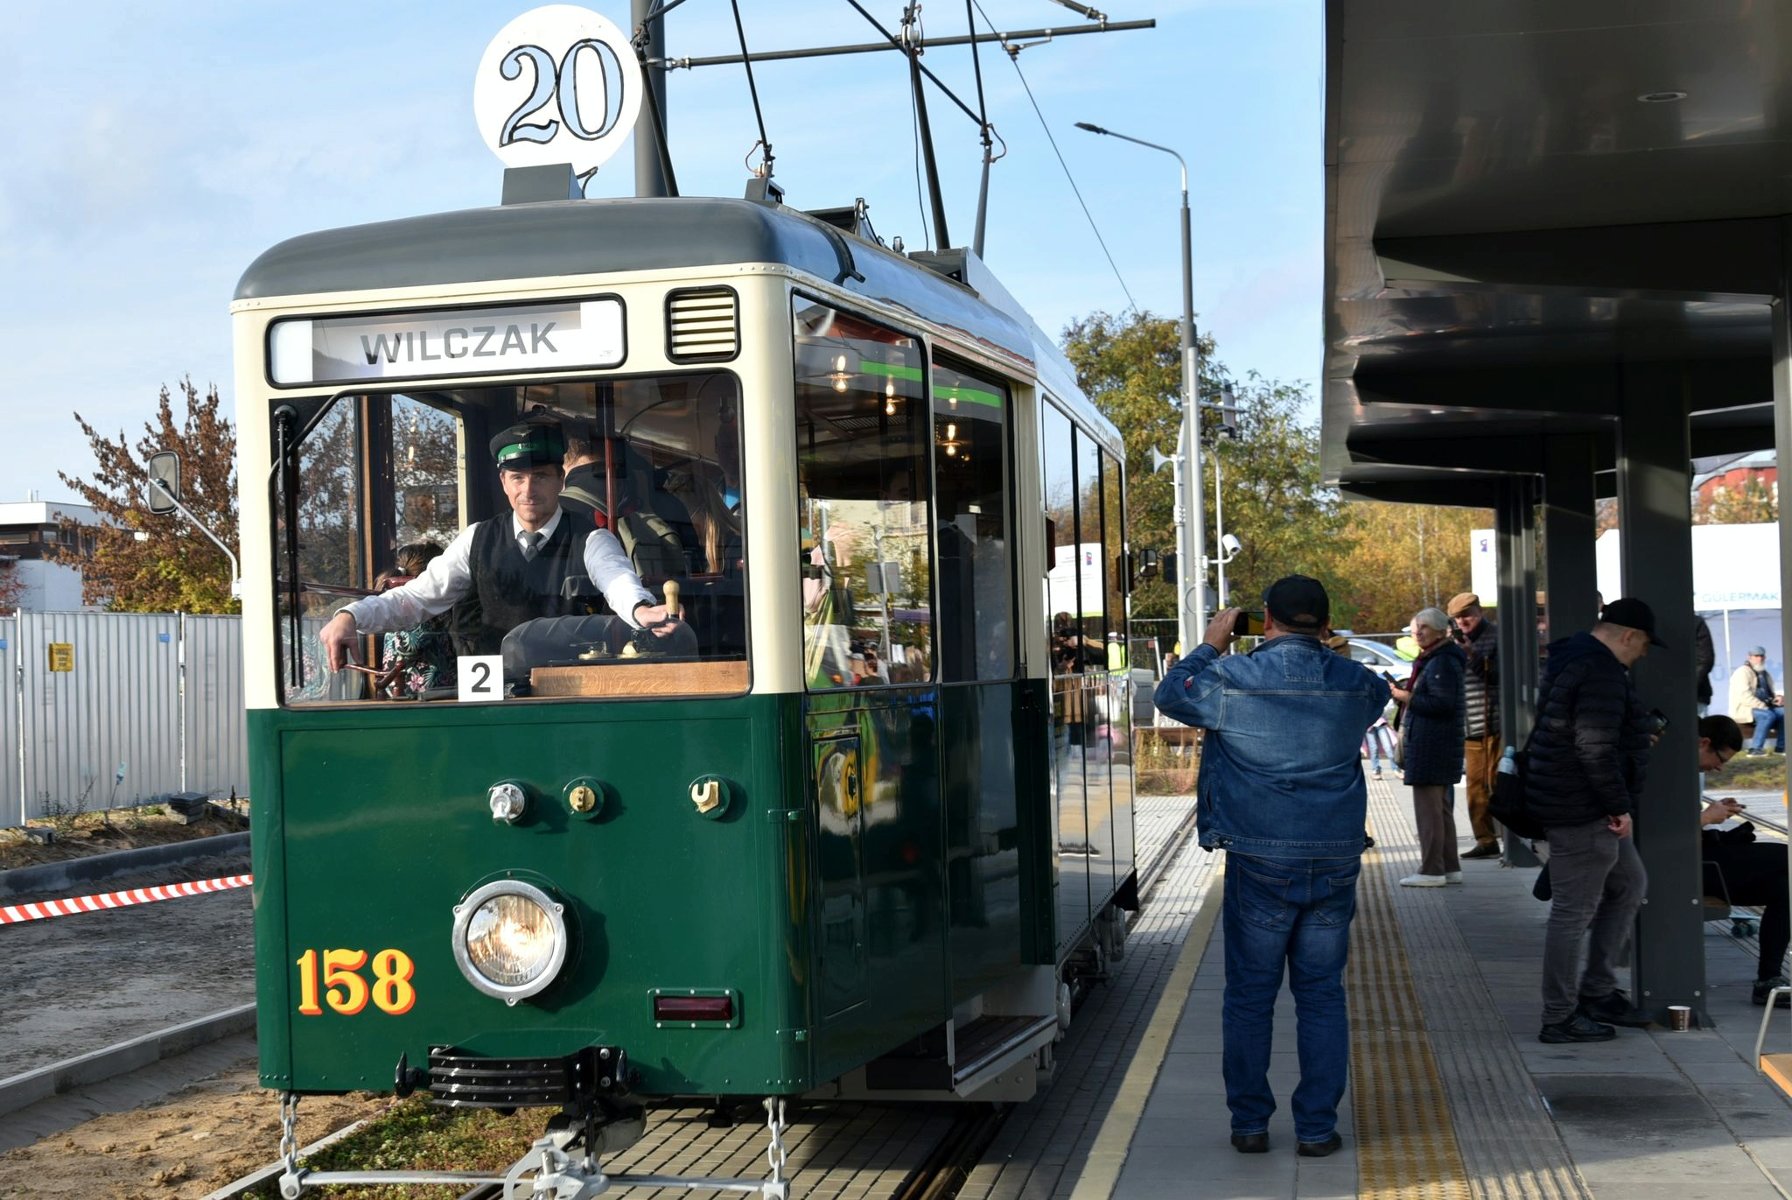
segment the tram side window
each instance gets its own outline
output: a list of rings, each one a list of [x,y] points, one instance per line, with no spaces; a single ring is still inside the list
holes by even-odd
[[[1088,644],[1096,648],[1083,664],[1086,671],[1105,668],[1106,598],[1106,580],[1111,571],[1104,546],[1099,462],[1100,452],[1096,442],[1078,430],[1075,440],[1074,460],[1076,473],[1077,525],[1078,534],[1076,553],[1078,564],[1081,633]]]
[[[1121,576],[1125,559],[1125,521],[1122,491],[1122,470],[1118,460],[1104,449],[1100,458],[1107,621],[1110,667],[1117,668],[1123,665],[1127,635],[1125,582]],[[1117,652],[1121,660],[1114,661]]]
[[[1053,674],[1072,675],[1101,667],[1102,601],[1100,589],[1100,546],[1085,545],[1080,520],[1079,464],[1083,448],[1092,445],[1057,408],[1049,403],[1042,405],[1041,447],[1048,540],[1048,568],[1045,584]],[[1094,636],[1088,636],[1086,615],[1095,613]]]
[[[819,690],[931,680],[934,633],[929,448],[934,423],[928,411],[925,363],[917,340],[806,298],[794,299],[796,420],[805,668],[809,688]]]
[[[1012,543],[1009,528],[1010,501],[1008,435],[1011,394],[1004,384],[947,363],[935,362],[932,368],[933,452],[938,515],[939,633],[941,678],[946,682],[1011,678],[1014,672],[1015,641]]]

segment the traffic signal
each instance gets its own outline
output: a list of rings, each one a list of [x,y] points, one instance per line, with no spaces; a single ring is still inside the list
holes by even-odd
[[[1159,561],[1159,568],[1162,579],[1168,585],[1175,588],[1179,579],[1179,556],[1173,552],[1161,554]]]

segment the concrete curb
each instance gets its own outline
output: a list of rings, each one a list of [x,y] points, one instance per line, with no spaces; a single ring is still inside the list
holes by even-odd
[[[251,836],[247,831],[83,857],[0,872],[0,898],[32,893],[63,890],[194,859],[249,854]]]
[[[255,1006],[252,1002],[33,1071],[0,1080],[0,1116],[82,1086],[106,1080],[255,1026]]]

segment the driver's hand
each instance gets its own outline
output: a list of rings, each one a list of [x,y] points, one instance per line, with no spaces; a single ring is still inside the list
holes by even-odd
[[[642,605],[635,608],[632,615],[639,627],[659,636],[664,636],[672,631],[679,623],[679,618],[671,614],[666,606],[662,605]]]
[[[325,653],[328,667],[331,671],[340,671],[352,660],[352,652],[358,637],[354,620],[347,610],[336,614],[320,630],[319,641]]]

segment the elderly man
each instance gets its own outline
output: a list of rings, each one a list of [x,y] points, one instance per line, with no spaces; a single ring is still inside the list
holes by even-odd
[[[1641,600],[1622,598],[1607,604],[1593,629],[1552,643],[1540,688],[1528,757],[1527,804],[1547,833],[1552,904],[1546,929],[1542,974],[1542,1018],[1539,1041],[1550,1044],[1604,1041],[1615,1037],[1614,1025],[1645,1026],[1651,1022],[1619,988],[1615,971],[1627,955],[1636,915],[1646,895],[1647,875],[1631,834],[1636,802],[1642,791],[1652,729],[1631,680],[1631,669],[1658,640],[1652,610]],[[1585,969],[1581,968],[1582,942],[1587,941]]]
[[[1342,980],[1365,836],[1366,788],[1357,756],[1364,733],[1389,702],[1389,683],[1360,664],[1326,649],[1329,597],[1319,581],[1299,575],[1280,579],[1265,593],[1264,641],[1246,655],[1225,657],[1241,611],[1227,608],[1210,622],[1203,643],[1170,668],[1154,694],[1157,708],[1185,724],[1204,728],[1197,810],[1200,845],[1228,851],[1223,902],[1226,982],[1222,1015],[1223,1065],[1233,1144],[1240,1153],[1265,1153],[1275,1099],[1268,1082],[1273,1012],[1285,971],[1296,1003],[1300,1081],[1290,1098],[1300,1156],[1327,1156],[1343,1145],[1335,1123],[1349,1068],[1349,1038]]]
[[[1766,651],[1764,646],[1756,645],[1749,652],[1746,662],[1733,673],[1730,685],[1731,716],[1740,725],[1753,723],[1754,731],[1748,756],[1762,756],[1765,752],[1766,740],[1770,733],[1776,737],[1774,753],[1785,753],[1784,696],[1776,691],[1771,674],[1765,669]]]
[[[1477,593],[1465,592],[1452,597],[1445,609],[1454,627],[1453,636],[1466,655],[1464,678],[1466,727],[1464,745],[1468,815],[1477,846],[1461,855],[1465,859],[1499,858],[1501,851],[1495,824],[1486,812],[1501,754],[1500,704],[1496,625],[1486,618]]]
[[[358,636],[409,628],[426,618],[451,609],[450,626],[458,654],[495,654],[509,629],[530,619],[583,613],[590,597],[600,592],[615,613],[631,626],[662,632],[675,624],[638,579],[614,534],[561,509],[563,443],[558,426],[525,421],[491,438],[490,446],[510,511],[464,528],[418,577],[396,589],[349,603],[326,623],[319,635],[332,671],[344,668]]]

